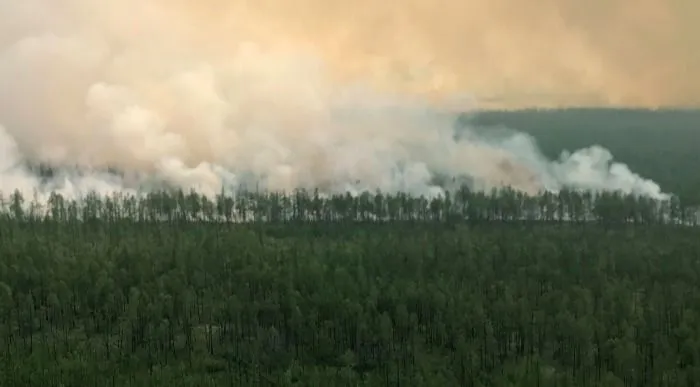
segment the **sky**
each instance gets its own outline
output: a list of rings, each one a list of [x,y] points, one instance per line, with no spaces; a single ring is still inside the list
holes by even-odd
[[[209,50],[209,55],[224,55],[246,39],[268,48],[312,51],[323,63],[327,70],[340,80],[370,82],[377,86],[443,99],[459,95],[469,95],[478,99],[482,106],[510,107],[604,105],[652,107],[669,106],[700,106],[700,24],[695,23],[700,11],[700,2],[691,0],[407,0],[400,2],[381,2],[374,0],[174,0],[122,1],[65,0],[52,2],[28,0],[1,7],[13,9],[0,15],[0,42],[30,28],[38,28],[48,20],[57,29],[72,26],[109,32],[112,39],[126,45],[135,39],[150,40],[166,34],[184,50],[193,48]],[[36,15],[43,12],[45,19],[39,20]]]
[[[322,57],[336,75],[346,80],[370,79],[382,86],[440,98],[469,92],[483,105],[507,107],[604,105],[649,107],[700,106],[700,24],[696,23],[700,10],[700,2],[692,0],[409,0],[400,2],[315,0],[197,1],[181,1],[181,13],[205,36],[224,30],[232,18],[244,19],[272,44],[305,45]]]
[[[698,2],[630,0],[561,0],[406,0],[399,3],[364,0],[26,0],[0,2],[0,192],[54,188],[99,187],[115,191],[166,180],[167,184],[217,193],[224,187],[262,181],[272,190],[320,187],[327,191],[376,190],[434,194],[443,190],[434,183],[434,176],[466,177],[482,190],[507,185],[530,193],[563,188],[622,190],[662,198],[661,187],[628,169],[600,146],[571,151],[557,160],[546,160],[532,138],[512,128],[507,137],[491,138],[465,128],[459,139],[453,134],[456,114],[486,108],[616,105],[651,107],[699,105],[697,34],[689,15],[699,15]],[[47,164],[68,172],[45,185],[23,166]],[[111,168],[129,175],[117,182],[99,172]]]

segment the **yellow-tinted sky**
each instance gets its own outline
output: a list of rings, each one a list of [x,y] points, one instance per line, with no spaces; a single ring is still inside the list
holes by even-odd
[[[589,148],[552,164],[543,159],[529,137],[515,135],[499,145],[466,136],[454,142],[453,114],[434,114],[434,107],[462,111],[475,107],[454,96],[474,96],[481,106],[505,108],[562,105],[700,105],[698,38],[692,17],[700,14],[697,0],[410,0],[397,2],[374,0],[0,0],[0,190],[9,192],[22,185],[30,193],[37,181],[12,167],[22,162],[139,172],[184,188],[193,187],[215,194],[237,174],[265,179],[267,188],[275,190],[323,187],[344,192],[359,180],[368,190],[434,192],[431,179],[436,174],[473,177],[483,189],[506,184],[532,193],[546,186],[623,190],[660,198],[659,187],[619,165],[608,168],[612,156],[601,148]],[[431,106],[414,94],[446,100],[450,105]],[[93,175],[84,184],[112,185]],[[343,81],[376,88],[345,88]]]
[[[11,41],[37,23],[50,24],[53,30],[82,28],[86,36],[103,36],[105,30],[112,30],[114,41],[122,41],[124,47],[152,42],[145,36],[164,34],[182,50],[202,55],[202,61],[225,56],[243,41],[249,40],[269,46],[312,50],[324,60],[335,76],[372,82],[391,88],[443,97],[459,94],[475,94],[481,104],[501,106],[600,105],[665,106],[700,106],[700,22],[700,0],[406,0],[399,2],[372,0],[168,0],[117,1],[66,0],[44,15],[29,5],[36,3],[46,5],[52,2],[28,0],[4,6],[11,8],[0,19],[0,43]]]
[[[700,10],[700,1],[689,0],[407,0],[400,2],[369,0],[278,0],[232,1],[180,0],[181,10],[191,22],[204,25],[199,31],[225,30],[232,14],[242,17],[271,41],[309,44],[329,63],[336,74],[371,79],[384,85],[442,96],[467,92],[475,93],[484,102],[509,105],[577,105],[700,106],[700,23],[696,23]]]

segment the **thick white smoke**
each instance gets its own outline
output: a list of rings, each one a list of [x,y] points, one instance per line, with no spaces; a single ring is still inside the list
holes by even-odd
[[[508,185],[529,192],[566,187],[586,189],[613,189],[656,197],[663,196],[658,185],[631,172],[625,165],[611,163],[611,154],[602,148],[583,149],[554,162],[545,160],[529,137],[517,134],[495,141],[479,137],[468,129],[455,141],[454,129],[455,114],[413,97],[379,91],[361,83],[341,83],[325,71],[323,60],[307,49],[307,42],[293,41],[284,32],[241,17],[202,23],[180,12],[189,8],[180,2],[113,0],[26,0],[0,3],[0,191],[58,191],[71,197],[94,189],[102,193],[138,189],[156,181],[213,195],[223,188],[243,186],[274,190],[317,188],[326,191],[364,190],[407,191],[416,194],[433,194],[441,191],[433,182],[435,175],[469,177],[477,189]],[[48,164],[61,172],[46,183],[27,169],[27,164]],[[108,168],[122,172],[119,177],[105,172]]]

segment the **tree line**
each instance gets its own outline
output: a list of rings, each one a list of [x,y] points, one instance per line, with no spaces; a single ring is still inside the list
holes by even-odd
[[[404,193],[363,192],[359,194],[343,194],[325,195],[317,191],[298,190],[292,193],[238,191],[229,196],[224,191],[212,198],[192,190],[153,191],[142,195],[119,193],[104,196],[93,193],[72,200],[54,192],[44,202],[34,198],[28,201],[19,190],[8,196],[0,195],[0,214],[18,219],[34,220],[51,219],[61,221],[99,219],[107,221],[117,220],[154,221],[160,220],[177,221],[205,220],[243,223],[335,222],[392,222],[396,221],[445,222],[473,221],[594,222],[606,224],[632,223],[637,224],[670,224],[697,225],[700,221],[700,208],[684,204],[676,195],[664,200],[613,191],[592,192],[565,189],[557,193],[546,191],[534,196],[509,188],[495,188],[489,192],[471,190],[466,186],[433,197],[415,196]]]
[[[626,195],[567,192],[530,197],[505,189],[486,194],[465,189],[441,198],[428,199],[401,194],[323,195],[302,191],[292,194],[246,193],[209,199],[194,192],[154,193],[141,197],[116,195],[69,200],[55,194],[46,202],[24,199],[18,192],[5,198],[0,225],[0,385],[95,386],[564,386],[691,386],[700,383],[700,236],[696,227],[681,227],[689,221],[683,204],[673,200],[660,202]]]

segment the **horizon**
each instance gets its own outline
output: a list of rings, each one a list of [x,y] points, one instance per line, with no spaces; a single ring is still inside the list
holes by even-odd
[[[546,112],[551,111],[593,111],[597,110],[602,111],[621,111],[645,113],[663,112],[694,113],[700,113],[700,107],[668,106],[655,107],[633,106],[608,106],[602,105],[598,106],[594,105],[581,105],[577,106],[571,105],[563,106],[537,106],[501,107],[495,106],[478,108],[474,111],[489,112],[509,112],[532,111]]]

